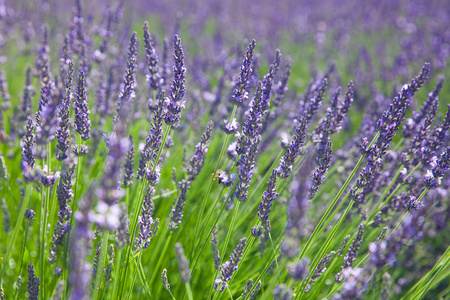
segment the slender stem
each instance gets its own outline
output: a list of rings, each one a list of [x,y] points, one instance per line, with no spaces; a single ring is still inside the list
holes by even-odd
[[[119,249],[117,262],[115,263],[115,267],[113,281],[114,279],[112,298],[110,299],[116,299],[117,292],[120,283],[119,278],[120,271],[122,268],[122,264],[123,256],[125,255],[122,248],[120,249]]]
[[[29,228],[29,224],[30,225],[29,223],[25,230],[22,248],[21,253],[21,260],[20,265],[19,276],[21,275],[23,267],[23,260],[26,247]],[[28,186],[26,192],[25,196],[26,195],[22,204],[23,207],[25,207],[25,203],[27,196],[28,193],[28,208],[32,207],[31,206],[31,199],[32,187]],[[18,288],[15,295],[15,299],[17,299],[18,296],[20,291]],[[16,223],[16,226],[21,223],[23,222],[23,218],[22,220],[19,224],[19,219]],[[8,249],[9,251],[9,248],[13,248],[12,247],[8,247]],[[29,189],[31,189],[31,192],[29,192]],[[2,276],[3,274],[3,268],[2,270]],[[1,278],[0,281],[1,283]]]
[[[417,299],[422,299],[424,296],[428,291],[429,290],[436,279],[444,270],[448,268],[450,261],[450,256],[448,255],[447,254],[447,258],[442,264],[431,279],[430,279],[428,283],[425,287],[421,289],[421,293],[419,294]],[[416,296],[416,295],[417,294],[413,295]]]
[[[225,254],[232,234],[233,234],[235,220],[238,213],[240,204],[242,202],[238,201],[235,207],[234,214],[233,214],[229,229],[222,249],[222,253]],[[226,258],[224,256],[223,254],[222,260]]]
[[[44,281],[44,261],[43,256],[44,258],[45,240],[45,227],[44,227],[46,211],[46,202],[44,192],[44,188],[41,188],[40,197],[40,207],[41,211],[40,216],[40,229],[39,250],[39,267],[40,281],[41,279],[43,283]],[[42,288],[39,289],[39,294],[40,298],[44,299],[45,298],[44,291],[46,291]]]
[[[94,284],[94,288],[92,296],[92,299],[98,299],[98,295],[100,287],[100,285],[102,281],[102,273],[104,264],[106,260],[109,236],[109,230],[106,230],[103,234],[100,252],[99,261],[97,267],[95,279]]]
[[[268,232],[269,239],[271,243],[272,249],[272,250],[275,254],[276,249],[275,251],[275,248],[272,237],[270,232]],[[275,258],[276,267],[278,268],[278,261],[276,257]]]
[[[143,285],[145,289],[149,296],[149,299],[153,299],[150,288],[149,288],[147,283],[148,281],[146,278],[144,270],[142,265],[141,258],[140,256],[139,260],[137,268],[138,268],[138,272],[141,282]]]
[[[229,229],[222,249],[222,256],[221,260],[223,261],[225,259],[225,255],[228,245],[230,239],[234,229],[234,225],[241,201],[238,201],[235,207],[234,214],[233,214]],[[216,278],[218,273],[218,271],[216,271],[216,276],[213,278]],[[216,291],[215,293],[217,294],[218,292]],[[226,205],[225,203],[224,206]],[[210,292],[212,291],[211,289]]]
[[[431,274],[434,274],[439,267],[443,261],[450,253],[450,245],[440,258],[435,264],[431,270],[424,276],[422,277],[420,281],[416,282],[416,283],[402,298],[403,299],[411,298],[413,291],[416,295],[417,291],[421,290],[424,284],[428,281],[431,276]]]
[[[189,282],[188,282],[185,284],[186,290],[188,297],[189,300],[193,300],[194,299],[193,296],[191,287]]]
[[[124,283],[126,282],[130,256],[134,245],[134,240],[136,235],[139,213],[135,212],[131,225],[130,243],[128,246],[126,258],[125,263],[125,269],[122,276],[123,280],[121,280],[122,284],[122,288],[120,289],[119,298],[121,298],[123,293],[124,288],[126,284]],[[152,173],[155,170],[159,162],[159,160],[171,128],[171,125],[167,125],[165,133],[155,161],[152,169]],[[141,183],[141,187],[138,199],[137,208],[141,208],[144,200],[143,193],[147,183],[145,177]]]
[[[126,298],[128,300],[130,300],[133,294],[133,291],[135,283],[137,279],[136,273],[140,273],[136,271],[139,269],[138,262],[140,262],[142,251],[138,253],[138,258],[134,260],[135,264],[134,274],[133,274],[131,283],[128,288],[129,288],[129,292]]]
[[[69,250],[69,246],[70,232],[65,241],[64,253],[63,258],[64,260],[63,265],[65,266],[64,269],[65,286],[65,297],[68,298],[69,296],[69,278],[68,274],[69,268],[69,256],[68,252]],[[77,208],[77,202],[78,186],[80,182],[81,178],[80,173],[82,161],[82,156],[78,156],[77,158],[76,173],[76,177],[73,189],[74,189],[74,198],[73,196],[71,211],[75,212]],[[77,142],[76,146],[81,148],[82,142],[81,136],[77,133]],[[69,221],[70,228],[73,228],[74,216],[73,212],[70,217],[70,223]]]
[[[300,254],[297,259],[297,261],[304,257],[309,250],[318,235],[323,232],[324,228],[323,224],[329,215],[349,184],[363,160],[363,156],[361,156],[357,163],[348,177],[344,184],[341,188],[338,193],[330,204],[318,223],[315,228],[313,232],[308,239]]]
[[[153,269],[154,271],[150,281],[151,284],[154,284],[157,275],[163,261],[162,259],[158,259],[158,262],[155,268]],[[158,257],[166,257],[164,256],[170,243],[173,236],[173,231],[170,231],[168,238],[167,237],[165,245],[161,253]]]
[[[362,162],[365,156],[361,156],[353,169],[338,193],[328,207],[324,214],[321,218],[318,224],[315,228],[313,232],[308,239],[305,245],[297,259],[297,261],[304,257],[307,252],[311,247],[316,238],[316,236],[323,232],[324,228],[323,224],[328,217],[331,212],[333,208],[340,198],[356,173]],[[375,142],[378,137],[380,133],[378,132],[370,144],[369,147]]]
[[[267,261],[267,262],[262,270],[259,274],[256,280],[254,281],[255,283],[247,294],[244,300],[248,299],[248,298],[254,290],[257,284],[256,283],[259,282],[270,267],[278,254],[286,236],[285,234],[280,236],[277,248],[276,249],[271,256]]]
[[[236,180],[226,200],[222,205],[221,209],[214,222],[205,238],[204,242],[191,269],[191,274],[193,275],[196,270],[196,266],[205,247],[213,230],[224,210],[226,206],[226,204],[229,200],[236,186],[237,182]],[[217,198],[216,202],[213,207],[216,207],[219,200],[219,198]],[[193,278],[193,276],[190,277]]]
[[[193,249],[196,249],[198,233],[200,225],[202,221],[203,213],[208,199],[210,194],[215,177],[213,175],[210,181],[206,192],[203,198],[201,203],[201,207],[199,212],[199,216],[197,220],[194,232],[194,238]],[[226,135],[226,137],[221,150],[215,166],[214,169],[213,173],[214,175],[217,171],[221,162],[223,156],[226,150],[230,136],[231,135]],[[230,119],[230,123],[232,122],[235,116],[237,109],[237,105],[235,105],[234,104],[232,113]]]

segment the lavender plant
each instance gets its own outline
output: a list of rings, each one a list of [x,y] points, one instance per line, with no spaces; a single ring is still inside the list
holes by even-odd
[[[255,3],[232,0],[190,1],[113,1],[107,6],[95,1],[0,1],[0,199],[1,203],[0,258],[0,299],[8,299],[324,299],[445,299],[450,293],[449,204],[447,200],[450,189],[450,108],[448,98],[449,17],[441,3],[422,0],[359,3],[355,0],[307,3],[290,0],[282,4],[266,0]]]

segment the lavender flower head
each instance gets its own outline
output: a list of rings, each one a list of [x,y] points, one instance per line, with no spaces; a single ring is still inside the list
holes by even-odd
[[[444,142],[446,137],[448,136],[448,132],[450,128],[450,103],[447,107],[447,112],[443,120],[441,125],[435,128],[431,134],[431,136],[428,140],[426,146],[421,149],[420,153],[422,162],[429,163],[432,156]]]
[[[304,114],[304,116],[306,119],[306,123],[309,123],[314,115],[316,113],[320,106],[324,97],[324,95],[326,91],[328,83],[328,81],[327,77],[326,77],[322,79],[322,80],[319,87],[318,88],[315,96],[310,99],[310,103],[306,110]]]
[[[255,287],[254,284],[253,279],[249,279],[244,289],[244,292],[242,293],[240,298],[246,299],[244,298],[248,295],[249,295],[248,299],[255,299],[255,298],[261,287],[261,280],[259,280]],[[253,287],[253,292],[252,290]]]
[[[29,221],[33,220],[36,214],[33,209],[26,209],[25,214],[24,212],[24,217]]]
[[[54,263],[56,261],[57,255],[59,248],[63,243],[63,239],[69,232],[71,228],[70,225],[71,209],[68,204],[72,199],[74,197],[72,189],[72,179],[75,172],[76,164],[73,164],[68,170],[67,172],[63,172],[56,191],[58,204],[59,208],[58,215],[58,220],[55,226],[54,233],[52,237],[51,246],[49,253],[49,259],[50,263]]]
[[[206,154],[207,155],[209,142],[214,124],[212,121],[209,121],[207,125],[206,131],[202,134],[201,140],[196,146],[195,154],[191,157],[189,166],[187,167],[187,171],[191,176],[188,178],[191,183],[199,173],[203,166]]]
[[[282,178],[286,178],[290,176],[292,169],[293,164],[297,158],[301,153],[306,137],[306,127],[307,119],[306,117],[302,117],[299,124],[296,128],[294,133],[294,137],[290,143],[284,155],[281,159],[279,166],[277,170],[278,176]]]
[[[381,119],[378,119],[377,126],[380,131],[380,135],[373,147],[376,147],[380,149],[382,154],[384,154],[400,125],[404,119],[406,114],[406,110],[410,105],[410,99],[424,83],[428,78],[430,67],[429,63],[426,63],[423,67],[421,73],[412,80],[411,84],[407,84],[403,86],[401,91],[394,99],[388,110],[385,111]]]
[[[119,97],[120,97],[120,101],[117,108],[117,115],[116,120],[122,115],[120,111],[124,105],[129,105],[129,102],[136,96],[134,91],[135,87],[135,76],[137,60],[137,43],[136,32],[133,32],[129,45],[128,54],[127,68],[125,74],[123,83],[123,87]]]
[[[429,132],[434,121],[439,105],[438,95],[442,86],[443,81],[442,79],[428,96],[427,99],[421,108],[421,113],[413,113],[414,119],[407,119],[407,125],[404,126],[403,135],[406,137],[411,137],[410,146],[408,152],[409,155],[404,155],[405,165],[406,163],[417,164],[420,157],[427,153],[429,148],[430,143],[427,139],[428,132]]]
[[[263,194],[261,203],[258,208],[258,216],[264,227],[269,233],[271,228],[270,223],[269,214],[271,211],[271,207],[274,200],[278,197],[278,193],[276,192],[277,176],[277,171],[278,170],[274,169],[267,183],[267,187]]]
[[[311,177],[312,183],[309,189],[307,197],[310,199],[314,198],[315,195],[319,187],[324,180],[325,178],[325,174],[327,173],[329,166],[331,158],[332,150],[331,148],[332,144],[331,142],[328,142],[322,152],[323,156],[319,158],[318,165],[317,169],[312,172]],[[319,144],[319,148],[323,145]]]
[[[10,99],[10,95],[8,91],[8,85],[5,77],[4,76],[3,72],[0,69],[0,98],[1,102],[0,107],[0,112],[4,111],[9,110],[11,106]]]
[[[39,277],[36,277],[35,274],[34,266],[31,262],[28,267],[28,275],[27,290],[29,294],[29,299],[32,300],[37,300],[39,297],[39,287],[40,283],[39,281]]]
[[[236,133],[237,129],[237,123],[236,118],[232,118],[234,119],[230,122],[228,120],[224,120],[224,122],[223,129],[226,134],[232,134]]]
[[[217,225],[216,225],[213,230],[211,234],[211,245],[214,262],[215,268],[218,272],[220,269],[220,254],[218,248],[217,232],[218,230]]]
[[[286,268],[289,274],[293,279],[297,281],[304,280],[308,275],[308,263],[306,259],[302,259],[302,260],[293,263],[289,263]]]
[[[262,114],[265,115],[270,105],[270,95],[272,88],[274,78],[278,70],[281,60],[282,56],[281,51],[277,49],[275,54],[275,58],[274,62],[270,65],[268,72],[264,77],[263,81],[262,100],[261,98],[262,104]]]
[[[252,73],[252,69],[251,66],[253,59],[256,42],[255,40],[252,40],[247,50],[247,52],[241,67],[241,71],[240,75],[237,79],[235,84],[235,88],[231,97],[230,101],[236,105],[242,105],[244,101],[248,98],[248,94],[247,90],[249,82],[250,77]]]
[[[142,214],[139,218],[138,222],[139,226],[139,234],[136,240],[136,248],[148,248],[150,241],[156,234],[159,227],[159,218],[154,219],[153,216],[154,205],[152,199],[156,189],[150,186],[146,190],[142,207]]]
[[[189,282],[191,275],[190,273],[189,262],[186,257],[183,249],[181,243],[179,243],[179,242],[175,244],[175,250],[179,266],[181,281],[182,283],[186,283]]]
[[[172,232],[178,228],[178,224],[180,224],[183,216],[183,210],[186,200],[186,194],[189,188],[190,188],[189,183],[190,182],[184,179],[180,182],[179,181],[179,186],[181,190],[175,207],[171,211],[172,214],[171,219],[171,223],[169,224],[169,228]]]
[[[150,168],[152,168],[159,163],[156,160],[159,149],[162,143],[161,139],[162,137],[162,123],[164,115],[163,115],[165,92],[163,89],[159,94],[159,99],[156,103],[156,107],[153,113],[153,118],[150,131],[146,139],[146,142],[140,154],[141,158],[139,161],[139,167],[137,173],[137,179],[140,180],[150,171],[148,167],[149,162],[151,162]]]
[[[56,137],[58,141],[57,148],[56,158],[61,161],[67,158],[67,151],[69,147],[70,137],[70,132],[69,128],[70,122],[70,102],[72,95],[71,91],[72,85],[74,68],[74,64],[72,60],[69,63],[69,72],[67,77],[66,88],[66,93],[64,98],[59,106],[59,113],[60,121],[59,126],[56,131]]]
[[[287,83],[288,83],[291,72],[291,61],[290,57],[288,57],[286,62],[284,71],[283,75],[281,79],[277,84],[276,89],[275,98],[273,102],[275,106],[280,106],[282,100],[284,96],[288,89]]]
[[[83,140],[89,139],[90,135],[90,130],[91,124],[89,118],[90,111],[89,111],[87,99],[86,80],[84,71],[80,70],[77,87],[76,96],[74,103],[75,113],[75,118],[74,125],[75,129],[80,135]]]
[[[35,94],[35,91],[32,85],[31,74],[31,68],[29,67],[27,68],[25,85],[23,88],[23,95],[22,99],[23,99],[20,105],[21,117],[20,115],[21,121],[26,121],[28,117],[30,117],[32,114],[33,105],[32,98]]]
[[[347,254],[344,258],[344,268],[351,267],[353,266],[353,263],[356,259],[356,254],[359,249],[359,248],[363,241],[364,225],[362,222],[359,226],[358,233],[349,249]]]
[[[433,189],[441,185],[441,181],[445,173],[449,170],[450,166],[450,147],[447,147],[445,151],[441,154],[440,158],[435,160],[432,164],[432,169],[427,171],[424,181],[428,189]]]
[[[149,74],[147,76],[147,80],[151,89],[156,90],[154,91],[161,89],[162,85],[162,81],[158,72],[158,68],[157,64],[158,62],[158,58],[155,47],[154,48],[154,43],[150,35],[147,21],[146,20],[143,27],[144,33],[144,41],[146,54],[146,58],[148,66],[148,70]]]
[[[343,274],[345,279],[345,270],[349,269],[349,268],[353,267],[353,263],[356,259],[356,255],[359,248],[363,241],[364,225],[362,222],[359,226],[358,234],[357,234],[348,250],[347,254],[344,257],[344,266],[341,266],[341,272],[339,272],[336,276],[336,281],[341,283],[342,279]]]
[[[222,264],[220,268],[220,279],[215,280],[214,285],[215,290],[220,292],[224,291],[227,286],[228,286],[227,282],[231,280],[231,278],[238,268],[239,262],[241,261],[243,253],[246,243],[247,239],[243,237],[239,242],[236,248],[235,248],[230,256],[229,260]],[[219,289],[219,284],[222,284],[221,288]]]
[[[1,153],[0,154],[0,184],[2,184],[4,180],[8,180],[9,177],[8,170],[6,167],[5,159]]]
[[[184,103],[182,100],[186,92],[185,87],[186,74],[186,70],[184,62],[184,54],[183,49],[181,45],[181,39],[175,34],[174,41],[174,56],[175,64],[173,68],[174,76],[170,90],[170,96],[167,100],[167,111],[164,118],[167,125],[177,125],[181,117],[181,111],[184,107]]]
[[[23,139],[23,145],[22,152],[23,158],[22,162],[23,164],[24,172],[30,169],[34,168],[35,162],[34,145],[35,147],[35,136],[33,132],[34,130],[33,120],[32,119],[28,119],[26,126],[26,133]]]
[[[251,144],[249,149],[247,153],[241,155],[239,162],[240,166],[241,164],[239,175],[239,180],[236,189],[235,193],[239,201],[243,201],[247,199],[248,195],[248,189],[250,185],[251,180],[253,176],[253,172],[255,164],[256,156],[258,152],[257,149],[258,143],[260,139],[258,135]]]
[[[133,176],[134,160],[135,148],[134,150],[133,138],[131,134],[129,137],[129,141],[130,147],[127,153],[126,152],[125,162],[123,168],[124,172],[123,176],[122,185],[126,187],[130,187],[132,184]]]
[[[164,268],[163,271],[161,275],[161,277],[163,284],[164,288],[168,291],[170,291],[170,285],[168,281],[167,272],[166,268],[165,270]]]

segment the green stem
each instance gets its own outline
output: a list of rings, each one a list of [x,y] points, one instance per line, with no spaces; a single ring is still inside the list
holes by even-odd
[[[150,283],[151,283],[153,287],[155,283],[156,277],[163,261],[162,259],[158,259],[158,261],[156,267],[153,269],[154,271],[150,281]],[[173,236],[173,231],[170,231],[164,247],[161,253],[158,257],[163,258],[167,250]]]
[[[327,253],[329,247],[334,238],[347,215],[351,209],[355,201],[351,200],[346,210],[343,214],[339,219],[337,223],[333,228],[331,232],[332,233],[327,236],[327,238],[325,242],[318,253],[315,257],[312,264],[311,265],[308,279],[305,282],[304,280],[303,284],[296,290],[301,289],[300,293],[296,293],[297,295],[295,299],[301,299],[304,293],[307,286],[307,283],[311,280],[313,273],[314,270],[316,269],[320,259]]]
[[[227,233],[227,234],[222,250],[222,256],[221,260],[222,262],[225,258],[225,255],[228,245],[230,239],[233,232],[235,220],[238,213],[239,207],[241,202],[239,201],[238,201],[235,207],[234,213],[231,220],[230,227]],[[217,276],[218,271],[216,271],[216,275],[214,278],[218,277]],[[215,293],[216,294],[218,294],[217,290]],[[214,300],[216,297],[216,295],[215,295]],[[225,203],[224,206],[226,205]],[[210,292],[212,291],[211,289]]]
[[[153,299],[150,288],[149,287],[147,283],[148,281],[146,278],[144,270],[142,265],[141,258],[140,256],[139,258],[138,267],[137,265],[138,272],[141,282],[145,289],[148,295],[150,300]]]
[[[434,274],[439,267],[443,261],[450,253],[450,247],[447,248],[447,249],[437,262],[435,264],[431,270],[424,276],[422,277],[420,281],[416,282],[414,286],[410,288],[410,289],[402,298],[402,300],[405,299],[411,298],[412,294],[416,294],[418,292],[417,291],[421,290],[424,284],[428,281],[431,276],[431,274]]]
[[[221,162],[223,156],[226,150],[230,136],[231,135],[226,135],[226,137],[219,155],[214,168],[213,175],[209,183],[208,187],[204,196],[201,203],[201,207],[199,212],[199,216],[196,223],[194,232],[193,249],[196,249],[197,244],[198,232],[201,223],[203,219],[203,211],[205,210],[206,204],[210,194],[215,177],[214,176],[216,173],[218,169]],[[230,123],[232,122],[235,116],[237,109],[237,105],[234,105],[231,117],[230,118]]]
[[[121,284],[121,282],[119,280],[119,275],[122,268],[122,264],[123,256],[125,255],[123,251],[123,248],[122,248],[120,249],[119,249],[117,257],[118,257],[117,261],[115,263],[114,275],[113,280],[114,280],[112,298],[110,299],[116,299],[116,297],[118,290],[119,284]]]
[[[97,267],[96,274],[94,282],[94,288],[92,296],[92,299],[98,299],[99,289],[100,291],[100,285],[102,281],[102,277],[104,264],[107,260],[106,255],[107,257],[107,252],[109,236],[109,232],[107,229],[103,234],[101,247],[100,251],[101,250]]]
[[[137,230],[138,219],[140,214],[136,212],[133,217],[130,229],[130,243],[127,248],[127,253],[125,263],[125,270],[124,270],[121,282],[122,282],[122,286],[119,293],[119,298],[122,299],[122,297],[127,277],[129,263],[129,259],[131,255]],[[168,125],[165,132],[161,145],[158,151],[157,157],[152,168],[152,172],[154,171],[158,164],[165,144],[170,131],[171,127],[172,126]],[[143,192],[146,186],[146,179],[144,178],[141,184],[141,188],[139,194],[136,208],[140,209],[142,206],[144,198],[143,196]]]
[[[189,282],[188,281],[185,285],[186,289],[186,294],[187,292],[188,298],[189,300],[193,300],[194,299],[193,296],[191,287]]]
[[[44,266],[45,246],[46,234],[46,228],[47,210],[48,202],[47,197],[49,192],[49,188],[45,188],[46,192],[41,198],[42,205],[41,209],[40,224],[40,237],[39,264],[40,268],[39,269],[41,282],[45,282],[45,278],[44,277],[45,273]],[[44,288],[43,284],[39,290],[40,297],[41,299],[45,299],[45,286]]]
[[[430,280],[427,285],[423,288],[422,289],[420,294],[419,294],[417,299],[422,299],[424,296],[432,286],[440,274],[446,270],[449,266],[450,260],[450,256],[447,257],[447,258],[439,268],[432,278]]]
[[[315,228],[313,232],[308,239],[305,245],[297,259],[297,261],[303,258],[310,249],[317,236],[323,232],[324,228],[323,224],[330,214],[336,204],[350,183],[356,173],[362,162],[364,158],[363,154],[359,159],[355,166],[346,180],[344,184],[341,188],[338,193],[328,207],[324,214],[321,218],[318,224]],[[371,147],[378,137],[380,133],[378,132],[368,147]]]
[[[248,298],[254,290],[257,284],[257,282],[259,282],[270,267],[272,265],[273,261],[275,261],[278,254],[286,236],[287,235],[282,235],[279,240],[278,245],[276,249],[271,256],[267,261],[267,262],[262,270],[259,274],[257,278],[254,282],[255,283],[252,287],[250,291],[249,291],[244,299],[244,300],[248,299]]]
[[[226,206],[226,204],[229,200],[237,184],[237,180],[236,180],[226,200],[222,205],[221,209],[214,222],[210,228],[208,233],[206,236],[202,246],[196,258],[192,268],[191,269],[191,274],[193,275],[196,270],[196,266],[205,247],[208,242],[209,238],[210,237],[213,230],[224,210]],[[212,209],[217,206],[218,201],[219,203],[220,198],[217,198],[215,203]],[[190,277],[193,278],[193,276]]]
[[[25,230],[23,241],[21,253],[21,259],[20,263],[19,276],[21,276],[23,267],[23,260],[27,242],[28,233],[30,225],[28,221],[28,225]],[[20,291],[21,290],[17,289],[14,300],[15,298],[16,300],[18,296]],[[30,210],[31,204],[31,196],[29,198],[28,207]],[[23,203],[22,205],[25,205],[25,197]]]
[[[69,256],[68,252],[70,235],[66,238],[65,242],[63,259],[64,259],[63,265],[64,265],[64,273],[63,277],[65,278],[65,298],[68,299],[69,295],[69,278],[68,274],[69,268]],[[82,156],[77,156],[76,174],[76,178],[73,189],[74,189],[74,198],[73,196],[71,211],[75,212],[77,208],[77,201],[78,187],[81,178],[80,173],[82,161]],[[81,136],[77,133],[77,143],[76,145],[81,147],[82,141]],[[73,228],[74,216],[73,218],[74,213],[72,213],[70,219],[70,228]]]
[[[237,213],[238,215],[239,207],[241,202],[239,201],[238,201],[235,207],[234,214],[233,214],[229,229],[227,233],[227,235],[222,250],[223,255],[222,260],[225,258],[224,255],[226,252],[228,245],[229,242],[231,238],[231,236],[234,232],[233,233],[234,228],[234,224],[236,219]]]

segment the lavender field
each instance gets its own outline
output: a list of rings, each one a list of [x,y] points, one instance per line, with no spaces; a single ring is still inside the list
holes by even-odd
[[[0,299],[287,299],[450,299],[450,83],[450,2],[446,0],[341,1],[199,0],[182,1],[66,0],[0,0]]]

